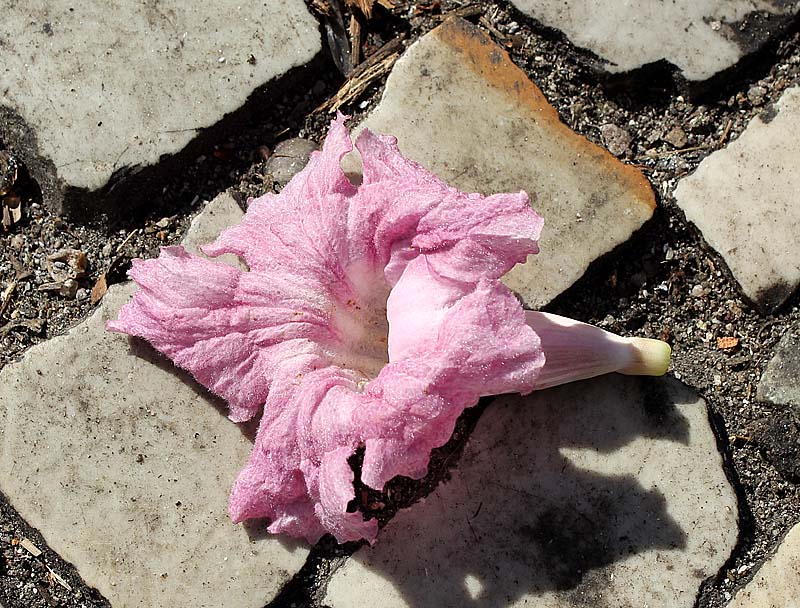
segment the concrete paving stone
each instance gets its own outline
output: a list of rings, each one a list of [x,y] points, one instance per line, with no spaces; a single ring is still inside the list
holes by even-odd
[[[794,526],[780,544],[776,553],[763,564],[751,582],[735,596],[727,608],[791,608],[800,605],[800,524]]]
[[[269,536],[257,525],[245,527],[232,524],[226,513],[229,488],[250,454],[253,428],[239,426],[226,419],[224,405],[144,343],[104,330],[104,325],[132,295],[135,287],[130,283],[111,287],[94,315],[67,333],[32,348],[20,362],[6,366],[0,374],[0,490],[27,521],[41,531],[48,544],[65,559],[74,564],[87,583],[96,588],[116,607],[152,608],[157,606],[259,608],[272,599],[281,587],[303,564],[309,550],[288,540]],[[197,218],[186,241],[192,245],[205,242],[243,215],[231,197],[222,194]]]
[[[774,355],[767,365],[758,385],[757,396],[759,400],[778,405],[784,404],[793,406],[800,416],[800,323],[787,330],[779,342]]]
[[[800,8],[797,3],[777,0],[704,0],[673,2],[650,0],[613,0],[609,2],[548,0],[511,0],[519,10],[547,26],[563,31],[576,46],[588,49],[600,57],[606,70],[613,73],[626,72],[664,59],[678,67],[685,78],[691,81],[705,80],[719,72],[734,65],[746,55],[759,49],[769,40],[789,26]]]
[[[751,121],[737,140],[706,158],[692,175],[680,181],[675,191],[676,201],[689,220],[695,224],[709,244],[721,254],[746,296],[765,312],[773,312],[791,295],[800,283],[800,207],[797,203],[797,193],[800,189],[800,173],[796,170],[800,155],[800,86],[786,90],[775,105]]]
[[[644,379],[613,375],[523,396],[502,396],[486,409],[451,477],[423,501],[399,513],[379,535],[377,545],[360,549],[330,580],[325,601],[334,608],[368,608],[377,596],[386,608],[516,607],[561,608],[580,606],[647,606],[651,608],[693,607],[700,584],[721,569],[737,539],[737,502],[725,475],[703,401],[683,385],[672,379]]]
[[[45,202],[56,209],[89,205],[140,179],[140,169],[157,164],[162,157],[177,154],[203,131],[241,108],[256,89],[313,58],[321,48],[318,26],[302,0],[262,3],[254,7],[232,0],[198,4],[169,0],[154,2],[36,0],[32,2],[3,2],[0,30],[0,139],[19,153],[42,188]]]
[[[652,215],[656,203],[650,185],[639,171],[621,163],[605,150],[583,138],[559,121],[558,115],[540,91],[497,45],[478,29],[462,19],[449,20],[413,44],[397,62],[388,79],[381,102],[360,126],[397,136],[401,151],[460,190],[487,193],[525,190],[531,195],[533,207],[546,219],[540,246],[541,252],[510,272],[504,279],[507,285],[520,294],[527,306],[542,307],[580,278],[590,263],[623,242]],[[356,173],[361,169],[353,154],[342,161],[346,170]]]

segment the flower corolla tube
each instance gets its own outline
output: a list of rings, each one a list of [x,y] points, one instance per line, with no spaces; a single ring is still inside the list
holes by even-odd
[[[354,474],[348,460],[360,446],[364,450],[361,481],[377,490],[396,475],[419,479],[426,474],[431,450],[448,442],[460,413],[486,395],[520,393],[613,371],[637,374],[664,374],[669,362],[669,346],[653,340],[620,338],[594,327],[545,313],[526,311],[499,278],[535,252],[543,222],[523,192],[483,196],[457,191],[399,152],[395,138],[363,130],[355,143],[363,164],[363,182],[354,186],[341,169],[341,160],[353,147],[342,115],[334,119],[322,149],[278,195],[269,194],[251,201],[243,220],[200,249],[209,257],[233,253],[247,264],[246,270],[186,252],[181,246],[165,247],[157,259],[134,261],[129,274],[140,287],[107,329],[143,338],[228,403],[230,419],[242,422],[262,414],[251,457],[233,485],[228,511],[235,523],[251,518],[269,518],[269,531],[304,538],[313,543],[329,531],[340,542],[376,538],[378,523],[346,508],[354,496]]]

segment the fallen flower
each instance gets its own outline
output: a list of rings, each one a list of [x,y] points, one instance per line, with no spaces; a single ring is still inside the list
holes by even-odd
[[[363,131],[356,143],[363,165],[363,182],[357,187],[345,177],[339,162],[353,147],[341,115],[333,123],[321,152],[276,196],[270,194],[252,201],[241,223],[223,232],[216,242],[200,249],[207,255],[237,254],[246,262],[249,272],[187,253],[182,247],[165,247],[157,260],[135,260],[129,274],[141,287],[108,328],[144,338],[229,403],[231,420],[245,421],[263,411],[251,459],[234,484],[228,511],[234,521],[267,516],[271,533],[285,532],[314,542],[328,531],[340,541],[376,538],[377,522],[346,511],[354,495],[354,476],[347,458],[363,446],[362,482],[378,490],[398,474],[417,479],[426,474],[431,450],[449,440],[459,415],[484,395],[519,393],[616,370],[626,373],[664,374],[669,362],[669,347],[662,342],[620,338],[594,327],[542,313],[526,312],[499,278],[536,251],[543,220],[530,208],[525,192],[487,196],[460,193],[399,153],[395,138]]]

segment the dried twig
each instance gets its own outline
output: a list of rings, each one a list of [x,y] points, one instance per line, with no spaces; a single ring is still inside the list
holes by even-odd
[[[373,7],[375,0],[345,0],[346,4],[351,7],[357,7],[367,19],[371,19]]]
[[[650,159],[673,156],[691,152],[713,149],[714,145],[707,145],[696,146],[687,148],[671,150],[644,155],[637,158],[636,160],[643,160]]]
[[[49,578],[60,585],[68,591],[72,591],[72,587],[59,575],[48,566],[46,566],[49,572]]]
[[[133,237],[137,232],[137,229],[132,230],[123,241],[116,249],[114,253],[119,254],[127,244]]]
[[[18,328],[21,328],[30,330],[37,334],[41,332],[44,326],[44,322],[40,319],[16,319],[18,320],[13,320],[0,327],[0,337],[4,337],[11,331]]]
[[[3,315],[10,301],[17,284],[15,281],[10,281],[7,285],[3,292],[0,296],[0,318]]]
[[[358,65],[361,61],[361,35],[362,31],[360,22],[353,13],[350,20],[349,29],[351,49],[351,60],[354,65]]]
[[[372,83],[390,70],[394,63],[399,58],[402,39],[396,38],[384,45],[355,69],[351,75],[340,88],[335,95],[319,106],[315,111],[324,111],[335,112],[343,105],[355,99],[363,93]]]
[[[331,8],[327,0],[311,0],[310,4],[312,9],[316,11],[319,14],[327,16],[331,14]]]
[[[733,122],[730,118],[727,122],[722,134],[720,138],[718,143],[718,147],[722,147],[726,141],[730,133],[733,123]]]
[[[484,9],[478,4],[469,4],[443,14],[441,18],[454,17],[459,17],[464,18],[477,16],[484,14]]]

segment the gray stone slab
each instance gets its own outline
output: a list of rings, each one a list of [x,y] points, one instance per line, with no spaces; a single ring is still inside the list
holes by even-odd
[[[795,525],[781,543],[776,553],[763,564],[751,582],[735,596],[728,608],[788,608],[797,606],[800,601],[800,525]]]
[[[368,608],[379,597],[386,608],[516,607],[563,608],[578,606],[647,606],[651,608],[693,607],[700,584],[722,567],[737,539],[736,498],[726,478],[703,400],[676,381],[668,379],[644,379],[612,375],[520,397],[505,396],[492,403],[483,414],[452,477],[423,501],[398,514],[379,535],[377,545],[359,550],[331,579],[325,601],[334,608]]]
[[[97,312],[70,332],[32,348],[19,363],[6,366],[0,374],[0,489],[28,522],[40,530],[50,546],[75,566],[88,584],[97,588],[115,607],[150,608],[159,606],[261,608],[303,564],[309,549],[285,539],[265,535],[256,525],[249,528],[232,524],[226,513],[228,492],[239,469],[246,463],[251,449],[251,430],[234,424],[225,417],[224,405],[141,341],[105,331],[104,324],[134,292],[133,284],[111,287]],[[241,212],[230,196],[222,195],[194,223],[189,242],[204,242],[241,217]]]
[[[320,49],[318,26],[301,0],[261,3],[257,7],[230,0],[199,4],[168,0],[153,2],[39,0],[21,3],[3,2],[0,29],[0,138],[19,152],[43,190],[45,201],[55,208],[75,206],[109,195],[165,156],[178,154],[194,137],[242,107],[255,90],[294,67],[307,63]]]
[[[566,128],[540,91],[497,45],[467,21],[457,19],[448,21],[412,45],[396,63],[379,104],[360,126],[397,136],[401,151],[459,189],[486,194],[524,190],[531,195],[533,207],[544,217],[545,225],[540,245],[541,253],[515,268],[503,279],[532,308],[543,306],[581,277],[591,262],[624,241],[652,215],[656,203],[649,183],[639,171],[623,164],[606,151]],[[359,172],[358,159],[353,154],[342,163],[347,171]]]
[[[704,80],[735,64],[746,55],[760,48],[765,42],[788,26],[798,11],[798,3],[775,0],[699,0],[675,2],[652,0],[613,0],[602,2],[590,0],[511,0],[517,8],[548,26],[563,31],[572,42],[593,52],[604,61],[603,67],[612,73],[629,71],[664,59],[679,68],[686,79],[694,81]]]
[[[800,207],[797,203],[797,194],[800,190],[800,174],[797,170],[800,152],[800,87],[786,90],[776,105],[752,120],[737,140],[706,158],[692,175],[680,181],[675,191],[675,199],[688,218],[698,227],[706,241],[721,254],[746,296],[765,312],[775,311],[794,291],[800,282]]]
[[[769,362],[759,382],[757,393],[757,399],[778,405],[783,404],[793,406],[800,416],[800,323],[788,329],[781,339],[772,358]]]

